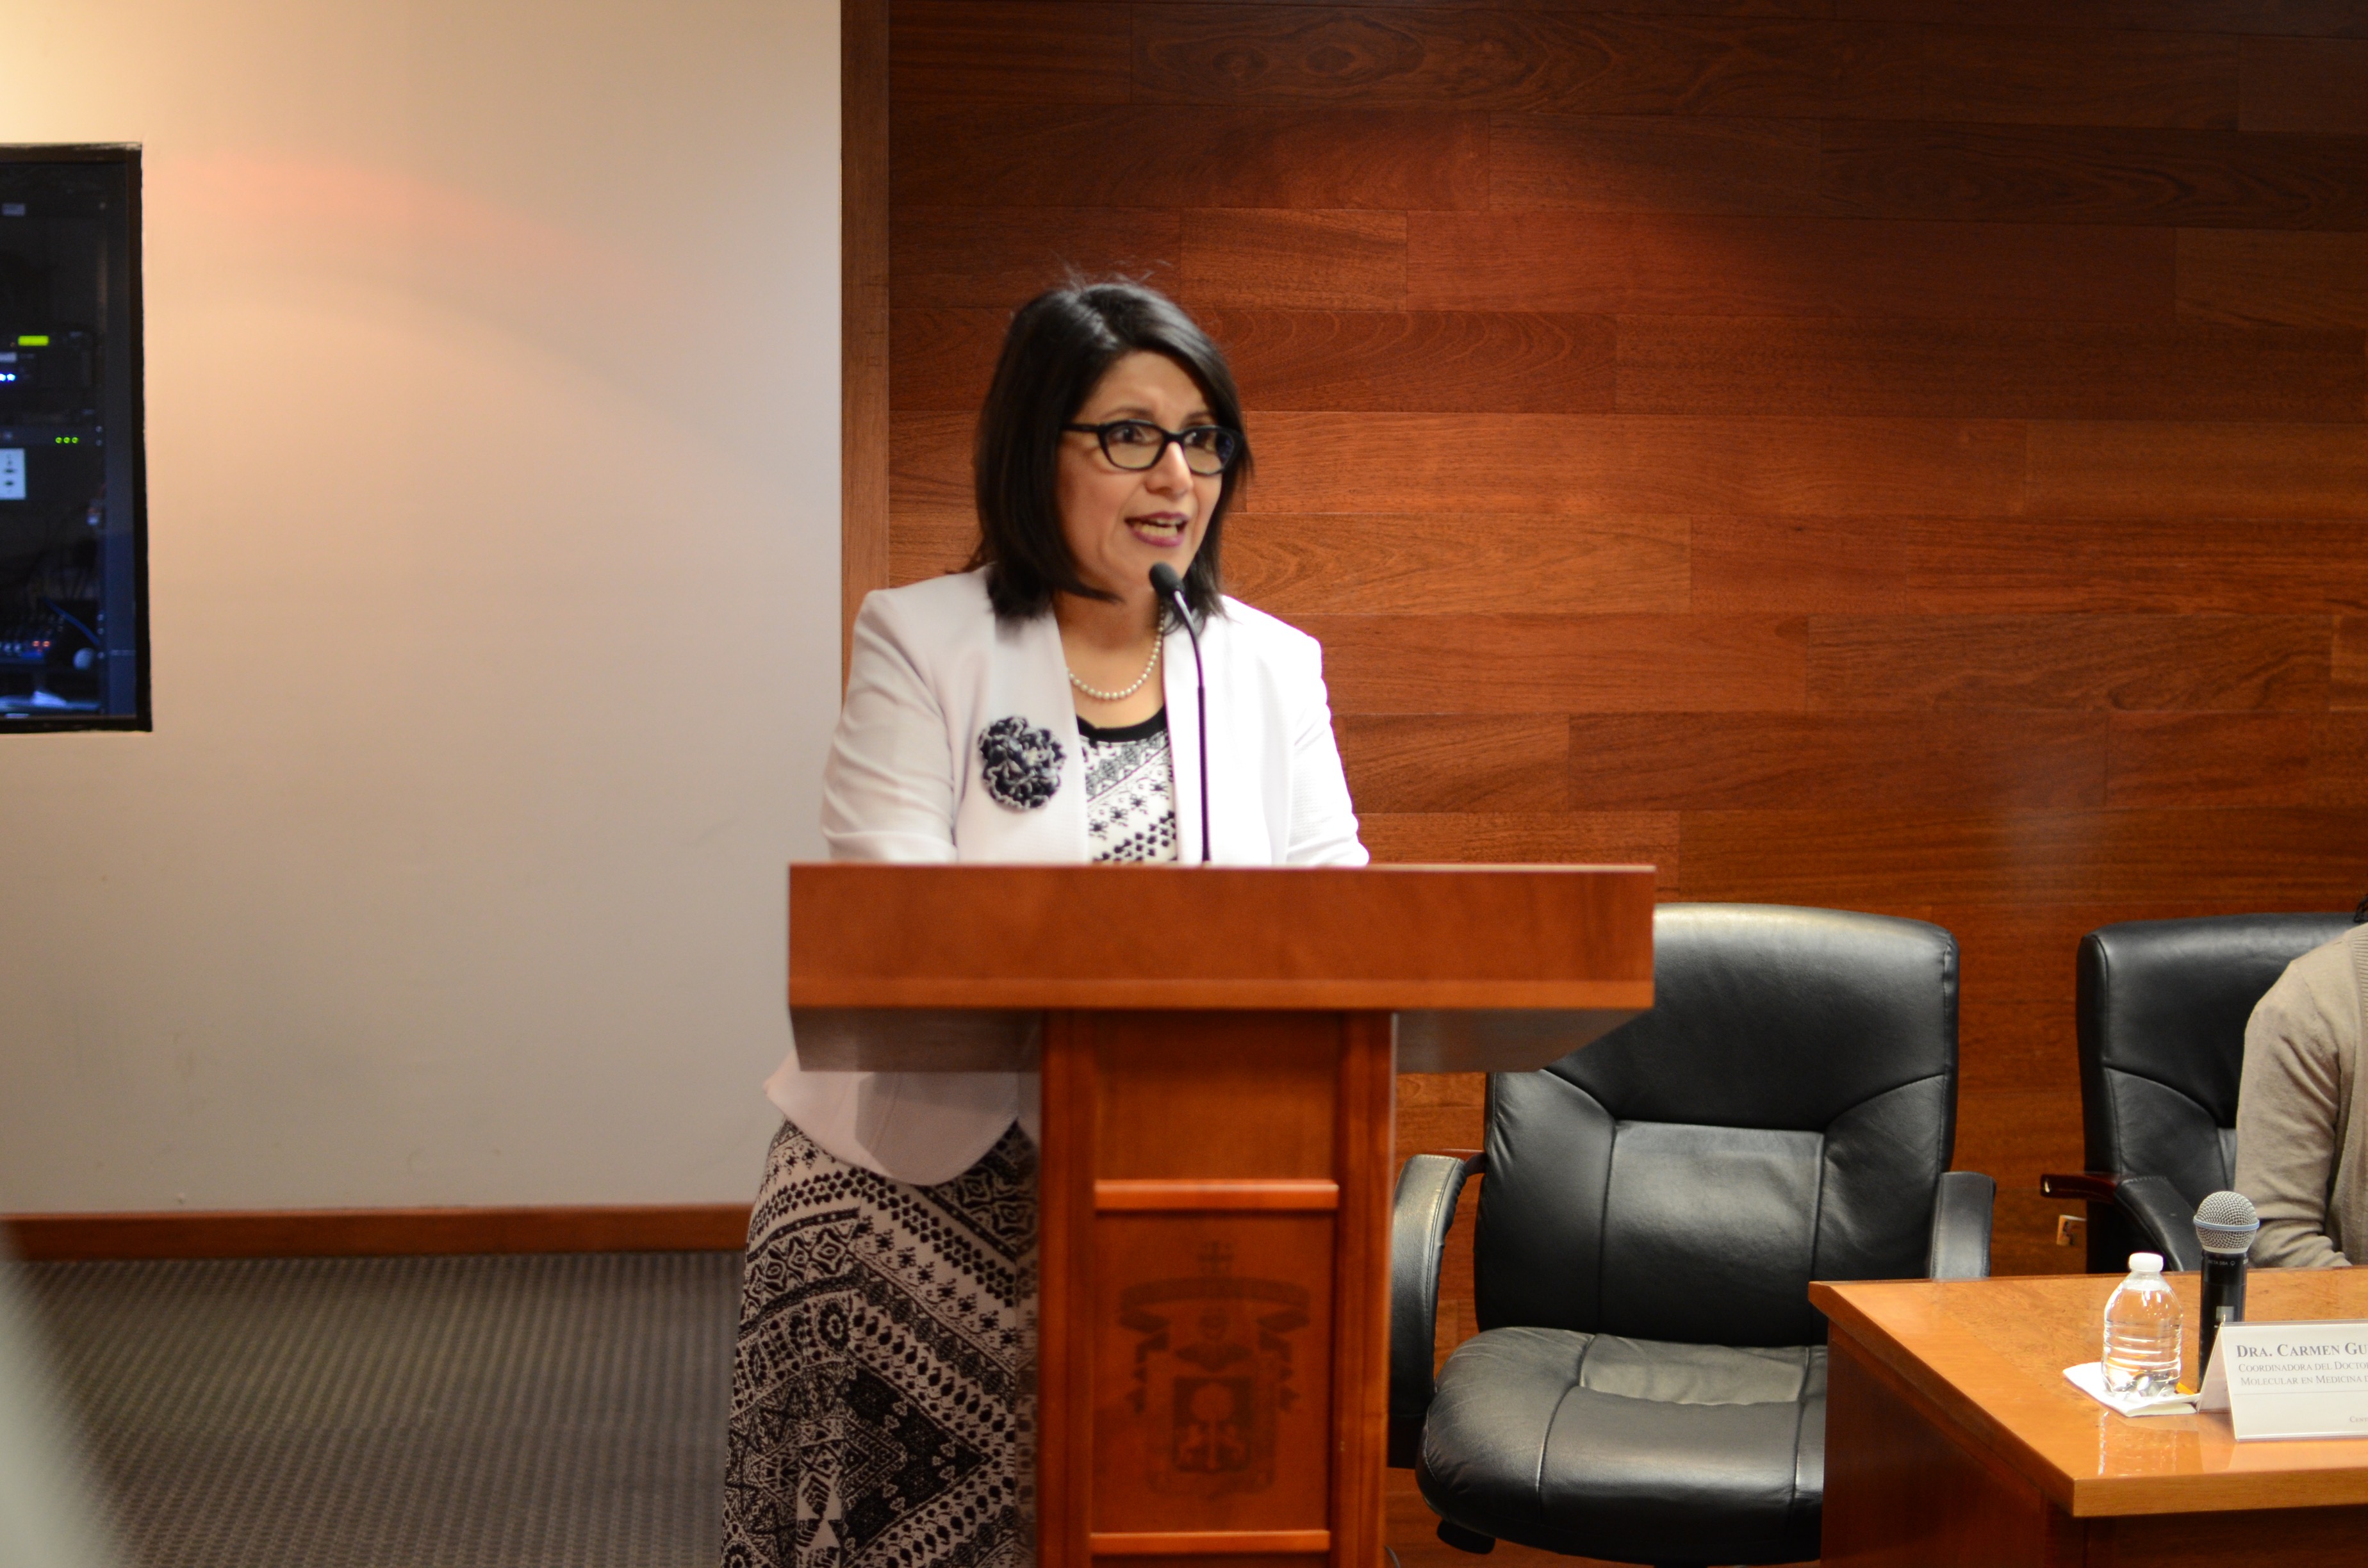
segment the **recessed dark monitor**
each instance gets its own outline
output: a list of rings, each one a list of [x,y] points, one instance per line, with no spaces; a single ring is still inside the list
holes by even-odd
[[[0,732],[86,728],[150,729],[146,591],[139,148],[131,146],[0,146]]]

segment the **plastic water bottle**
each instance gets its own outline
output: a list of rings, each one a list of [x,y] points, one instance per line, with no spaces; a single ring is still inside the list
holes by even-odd
[[[2130,1274],[2115,1290],[2104,1308],[2101,1374],[2105,1389],[2117,1396],[2169,1397],[2176,1393],[2181,1365],[2181,1312],[2177,1298],[2162,1276],[2163,1259],[2159,1254],[2141,1252],[2129,1256]]]

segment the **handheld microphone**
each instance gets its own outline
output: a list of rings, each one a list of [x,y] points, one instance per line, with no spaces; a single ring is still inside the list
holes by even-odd
[[[1205,676],[1198,634],[1182,592],[1181,579],[1172,566],[1164,562],[1154,564],[1149,571],[1150,584],[1164,601],[1173,606],[1191,642],[1195,665],[1198,732],[1202,863],[1209,864],[1212,858],[1210,828],[1209,768],[1207,744]]]
[[[2240,1193],[2223,1190],[2208,1196],[2197,1209],[2193,1223],[2203,1255],[2199,1380],[2209,1360],[2217,1332],[2224,1323],[2243,1322],[2248,1250],[2260,1223],[2254,1205]]]

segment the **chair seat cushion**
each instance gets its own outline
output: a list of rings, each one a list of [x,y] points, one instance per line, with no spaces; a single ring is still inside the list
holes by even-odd
[[[1827,1350],[1822,1346],[1746,1348],[1657,1342],[1531,1326],[1488,1330],[1456,1349],[1442,1370],[1424,1426],[1417,1479],[1426,1501],[1446,1519],[1489,1536],[1570,1555],[1656,1562],[1795,1562],[1818,1556]]]

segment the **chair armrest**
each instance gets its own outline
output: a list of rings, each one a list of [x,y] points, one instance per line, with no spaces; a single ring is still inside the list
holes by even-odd
[[[2041,1178],[2041,1190],[2044,1196],[2088,1202],[2113,1203],[2122,1176],[2119,1173],[2105,1172],[2044,1173]]]
[[[2165,1176],[2123,1175],[2116,1186],[2113,1202],[2164,1257],[2168,1267],[2180,1271],[2195,1271],[2203,1267],[2202,1248],[2193,1228],[2193,1210]]]
[[[1409,1469],[1414,1463],[1425,1415],[1435,1392],[1434,1354],[1439,1276],[1443,1245],[1467,1178],[1483,1171],[1486,1156],[1473,1151],[1413,1155],[1400,1175],[1394,1200],[1391,1242],[1391,1285],[1388,1464]]]
[[[1941,1175],[1935,1195],[1926,1277],[1933,1280],[1987,1278],[1990,1271],[1990,1249],[1996,1184],[1992,1177],[1976,1172],[1952,1171]]]

